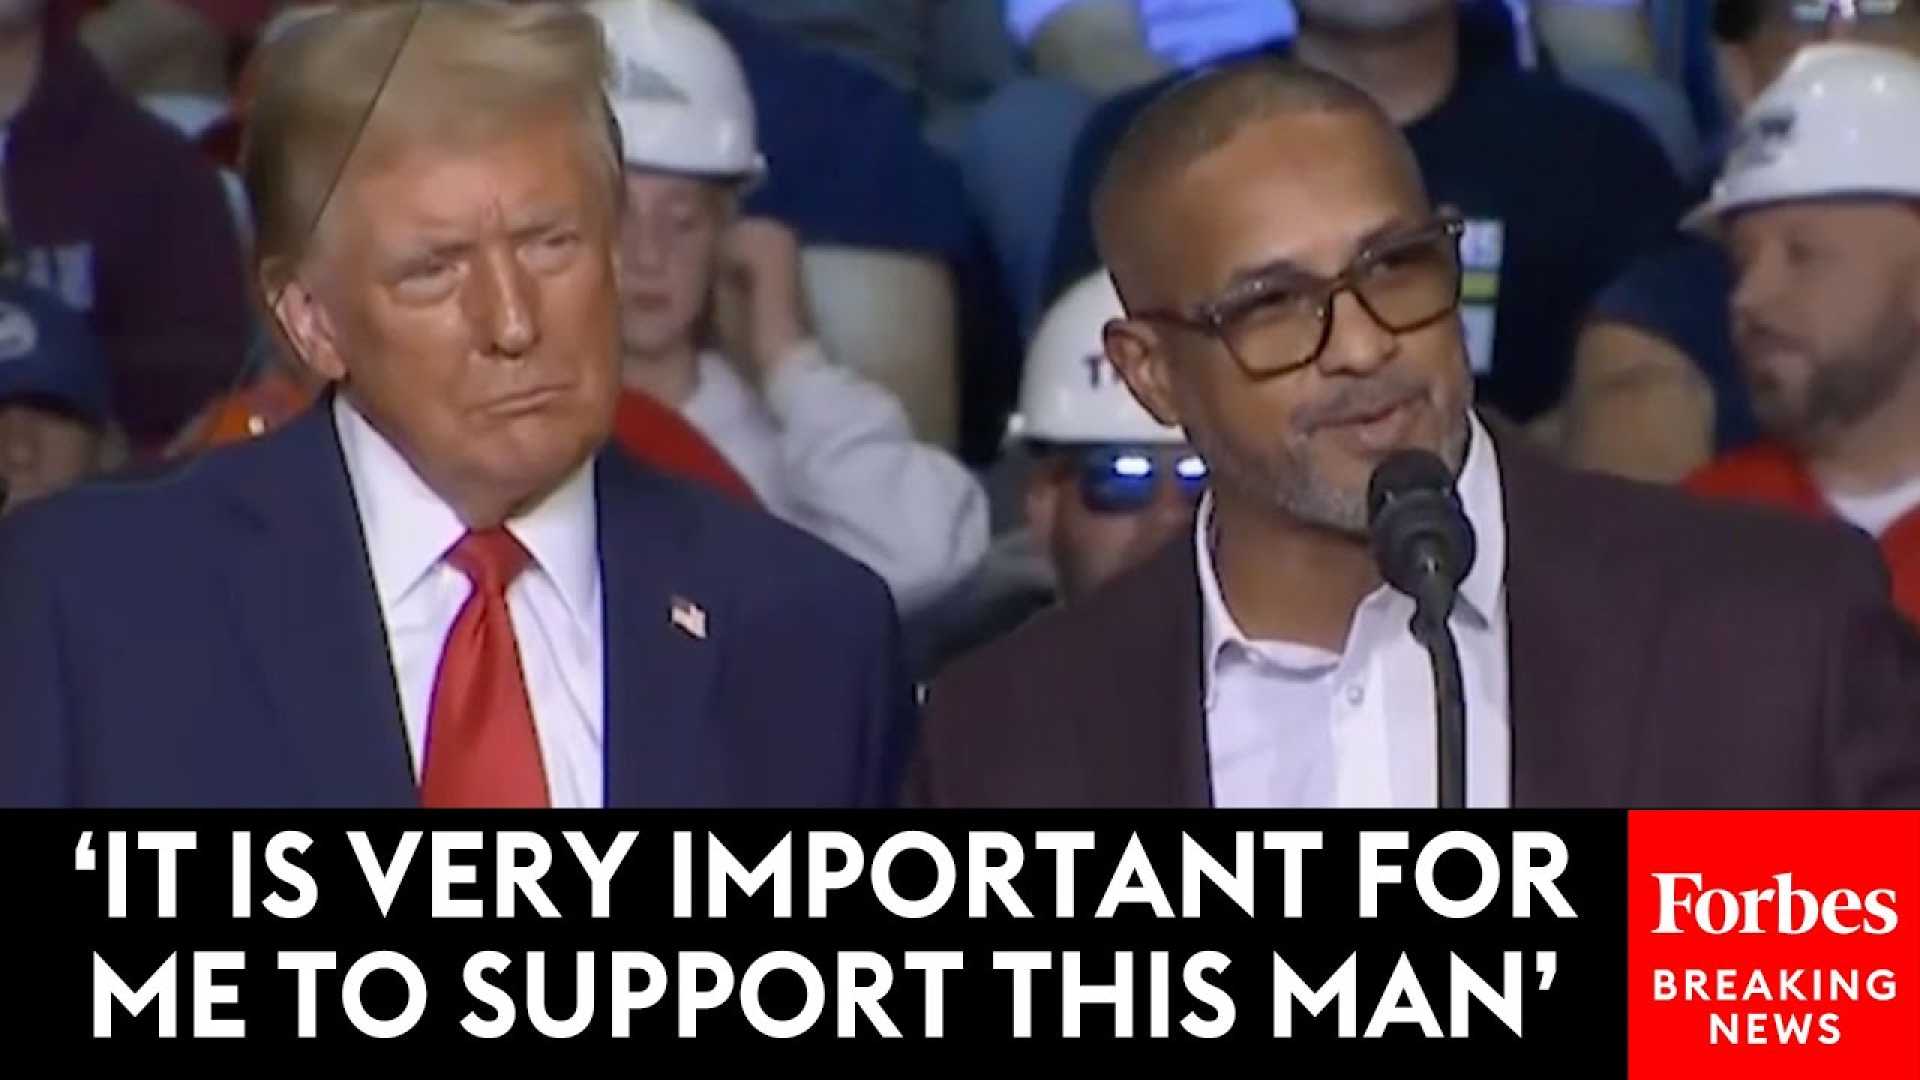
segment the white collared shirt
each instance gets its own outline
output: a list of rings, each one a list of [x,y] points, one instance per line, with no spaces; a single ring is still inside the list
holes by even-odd
[[[1222,595],[1208,541],[1213,510],[1210,496],[1196,517],[1196,550],[1203,609],[1203,692],[1214,805],[1221,807],[1431,807],[1437,804],[1435,707],[1430,663],[1408,628],[1414,601],[1383,584],[1358,606],[1344,650],[1337,654],[1297,643],[1249,640],[1235,622]],[[1476,536],[1477,553],[1450,621],[1461,661],[1468,725],[1467,801],[1470,807],[1508,806],[1510,753],[1504,511],[1499,469],[1490,439],[1476,417],[1457,489]]]
[[[604,661],[601,574],[592,464],[591,460],[535,508],[505,524],[533,559],[508,590],[507,599],[554,808],[598,808],[604,801]],[[449,631],[472,588],[466,576],[443,559],[467,531],[455,512],[425,483],[400,453],[342,396],[335,396],[334,416],[358,509],[389,646],[417,782],[423,762],[433,685]]]

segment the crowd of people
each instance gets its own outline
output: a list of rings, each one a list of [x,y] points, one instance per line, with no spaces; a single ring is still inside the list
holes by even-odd
[[[1401,597],[1382,585],[1367,546],[1366,468],[1397,446],[1430,448],[1449,465],[1479,548],[1456,605],[1478,804],[1920,801],[1920,115],[1920,3],[1913,0],[342,0],[0,0],[0,695],[0,801],[293,801],[462,804],[1192,802],[1220,805],[1431,805],[1433,691]],[[300,719],[352,712],[358,745],[243,728],[263,708]],[[241,780],[211,779],[214,763],[274,762]],[[233,619],[180,612],[228,597]],[[222,671],[254,649],[261,678]]]

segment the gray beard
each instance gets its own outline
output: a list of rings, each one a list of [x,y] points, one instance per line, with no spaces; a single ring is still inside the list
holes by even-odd
[[[1209,434],[1190,429],[1187,434],[1215,474],[1249,492],[1279,512],[1302,523],[1361,540],[1370,535],[1366,490],[1346,490],[1321,479],[1298,450],[1290,451],[1278,468],[1236,453],[1223,442],[1215,442]],[[1456,476],[1463,469],[1472,427],[1463,412],[1457,429],[1440,449],[1441,458]]]

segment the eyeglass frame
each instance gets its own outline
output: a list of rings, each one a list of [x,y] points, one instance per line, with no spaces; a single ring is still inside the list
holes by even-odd
[[[1361,250],[1333,279],[1314,278],[1314,287],[1320,294],[1317,313],[1321,333],[1316,347],[1302,360],[1263,371],[1249,366],[1231,340],[1232,323],[1258,307],[1255,303],[1229,311],[1235,299],[1231,294],[1247,283],[1228,287],[1225,295],[1198,304],[1187,313],[1171,309],[1154,309],[1128,314],[1137,321],[1174,326],[1208,336],[1219,343],[1244,374],[1257,381],[1279,378],[1316,365],[1331,340],[1335,302],[1342,293],[1350,293],[1375,324],[1393,335],[1413,333],[1433,325],[1457,312],[1463,302],[1465,269],[1460,247],[1467,226],[1463,215],[1450,209],[1439,212],[1427,224],[1378,241]],[[1404,325],[1394,325],[1381,318],[1358,287],[1358,277],[1384,254],[1424,240],[1430,236],[1436,241],[1443,237],[1452,241],[1453,290],[1450,301],[1432,316]]]

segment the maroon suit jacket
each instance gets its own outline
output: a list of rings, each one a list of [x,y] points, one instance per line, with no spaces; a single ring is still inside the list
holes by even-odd
[[[1920,805],[1920,640],[1892,607],[1885,568],[1865,534],[1756,509],[1701,502],[1678,492],[1565,470],[1508,435],[1497,435],[1507,514],[1512,802],[1515,807],[1794,807]],[[1211,800],[1201,689],[1201,611],[1191,534],[1183,534],[1148,563],[1072,606],[1056,608],[950,668],[932,686],[905,801],[930,806],[1105,807],[1205,807]]]

